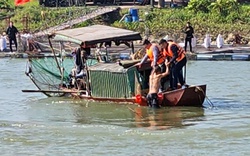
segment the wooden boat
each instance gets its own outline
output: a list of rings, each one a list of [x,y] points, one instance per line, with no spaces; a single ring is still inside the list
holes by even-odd
[[[23,92],[41,92],[48,96],[61,96],[70,95],[70,96],[88,100],[107,101],[118,103],[124,103],[135,104],[143,106],[147,106],[146,96],[148,91],[148,81],[151,67],[149,62],[139,68],[134,65],[141,60],[130,60],[117,62],[113,62],[109,59],[104,62],[98,62],[97,59],[88,59],[86,65],[86,76],[82,79],[76,79],[73,86],[69,84],[69,74],[74,64],[72,60],[64,58],[62,54],[58,57],[54,52],[54,58],[33,58],[29,59],[29,64],[26,73],[39,90],[23,90]],[[110,27],[108,26],[94,25],[94,26],[58,31],[53,35],[55,40],[61,43],[66,42],[72,42],[78,44],[84,43],[85,47],[92,47],[99,43],[115,41],[116,42],[126,42],[130,43],[131,50],[132,54],[134,52],[133,45],[133,41],[142,39],[139,33],[128,30]],[[158,95],[162,106],[202,106],[206,96],[206,85],[199,85],[197,86],[190,86],[184,89],[179,89],[172,91],[166,91]],[[108,55],[108,51],[107,53],[104,55]]]

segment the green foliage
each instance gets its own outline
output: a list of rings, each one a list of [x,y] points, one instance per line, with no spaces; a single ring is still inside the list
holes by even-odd
[[[210,11],[209,8],[209,7],[213,1],[214,0],[190,0],[190,2],[188,4],[187,9],[192,11],[196,13],[199,12],[203,12],[208,13]]]
[[[245,35],[249,35],[250,31],[248,27],[250,20],[250,5],[240,5],[236,4],[237,8],[236,10],[233,6],[229,6],[226,10],[230,10],[227,15],[221,15],[221,13],[217,11],[213,11],[205,12],[200,10],[195,13],[189,9],[185,8],[186,9],[154,9],[150,11],[146,8],[147,9],[140,9],[139,16],[144,22],[137,23],[138,25],[132,23],[118,22],[114,22],[113,26],[135,30],[141,32],[144,36],[148,28],[151,35],[158,38],[166,35],[175,36],[183,41],[184,35],[182,32],[183,27],[185,26],[187,21],[190,21],[195,30],[195,34],[197,38],[203,38],[208,31],[210,33],[213,39],[215,39],[219,33],[224,34],[226,38],[229,33],[234,33],[239,31]],[[135,29],[135,25],[137,28]]]
[[[239,2],[238,4],[237,0],[217,0],[216,2],[210,3],[212,4],[208,7],[212,10],[210,11],[217,11],[220,15],[226,17],[224,16],[228,16],[231,12],[235,12],[235,10],[238,14],[239,12]]]
[[[89,26],[94,24],[95,23],[91,20],[87,20],[87,21],[74,25],[73,28],[84,27]]]
[[[162,37],[166,35],[177,36],[183,40],[184,35],[182,32],[183,27],[185,26],[187,21],[190,21],[194,28],[196,37],[203,38],[208,31],[214,39],[219,33],[224,34],[239,32],[248,35],[250,34],[249,24],[250,24],[250,5],[240,5],[234,0],[191,0],[186,8],[176,9],[168,9],[170,8],[163,9],[139,8],[139,16],[142,22],[135,22],[129,23],[116,21],[111,25],[113,26],[140,32],[144,35],[149,33],[156,37]],[[16,11],[10,12],[16,15],[11,19],[20,31],[23,30],[24,25],[22,21],[25,16],[29,17],[29,27],[32,32],[42,30],[49,27],[59,25],[70,20],[88,13],[95,9],[94,7],[77,7],[55,8],[45,8],[38,5],[38,1],[35,0],[20,7],[14,7]],[[102,21],[102,17],[99,17],[76,25],[73,27],[80,27],[95,24]],[[0,25],[1,31],[5,30],[6,26],[5,20]],[[123,15],[128,13],[128,9],[123,9],[120,13]],[[8,0],[10,6],[14,6],[13,0]],[[41,12],[43,12],[45,18],[42,18]]]
[[[216,12],[217,13],[221,16],[227,17],[231,12],[237,12],[239,15],[240,11],[240,6],[237,0],[191,0],[188,5],[186,9],[191,11],[195,13],[201,12],[208,13],[212,13]],[[234,18],[236,18],[235,15],[234,13]]]
[[[32,32],[43,30],[49,27],[59,25],[62,23],[81,16],[89,12],[94,9],[96,8],[94,7],[89,8],[83,7],[77,7],[57,8],[48,8],[40,6],[37,1],[34,0],[21,6],[15,7],[15,9],[12,13],[16,15],[10,19],[12,20],[10,21],[14,21],[15,26],[21,31],[24,29],[24,18],[27,17],[28,19],[28,29]],[[0,30],[3,31],[5,30],[7,25],[5,21],[0,22]],[[44,18],[42,18],[42,13],[44,16]],[[84,23],[81,25],[85,25]],[[1,13],[0,16],[1,18]]]
[[[13,11],[14,9],[13,5],[12,5],[7,1],[0,1],[0,20],[4,19],[8,17],[13,16]]]
[[[10,2],[6,1],[1,1],[0,4],[0,8],[4,8],[9,9],[7,8],[12,9],[13,7],[13,6]]]

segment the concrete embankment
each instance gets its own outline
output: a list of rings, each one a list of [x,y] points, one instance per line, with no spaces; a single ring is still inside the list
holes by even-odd
[[[188,52],[187,55],[190,60],[219,60],[238,61],[250,61],[250,48],[249,46],[235,45],[236,46],[228,45],[224,46],[226,47],[220,48],[215,47],[217,46],[212,46],[212,47],[208,49],[204,48],[201,46],[197,45],[195,49],[194,48],[195,52],[193,53]]]

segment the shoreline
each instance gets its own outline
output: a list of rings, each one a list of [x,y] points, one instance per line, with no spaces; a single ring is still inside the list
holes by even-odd
[[[195,52],[187,52],[187,56],[188,60],[225,60],[250,61],[250,46],[244,45],[225,45],[225,46],[221,48],[217,48],[216,45],[212,45],[211,47],[207,49],[205,48],[201,45],[195,45],[197,46],[193,48]],[[49,52],[44,53],[40,53],[33,55],[28,55],[27,53],[23,52],[12,52],[14,53],[6,52],[0,52],[0,58],[25,58],[32,57],[36,58],[47,57],[53,57],[53,54]],[[128,51],[116,52],[119,51],[118,48],[125,48],[121,46],[122,47],[116,47],[110,48],[110,51],[114,50],[112,51],[114,52],[110,52],[110,55],[117,56],[119,57],[122,53],[129,57],[129,53]],[[136,51],[143,47],[140,45],[136,44],[135,47]],[[188,49],[189,51],[189,46]]]

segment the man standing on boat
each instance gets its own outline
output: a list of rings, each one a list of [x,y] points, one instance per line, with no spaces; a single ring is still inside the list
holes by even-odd
[[[164,72],[162,74],[162,72],[159,66],[157,66],[153,69],[149,78],[149,92],[147,96],[147,101],[149,106],[154,108],[158,108],[160,107],[159,104],[158,95],[159,89],[161,86],[161,80],[162,78],[167,76],[169,73],[168,64],[169,66],[167,59],[164,64],[165,64],[166,68]]]
[[[159,44],[163,50],[163,54],[170,59],[168,63],[168,64],[170,67],[170,88],[173,90],[177,89],[177,86],[178,80],[184,89],[185,85],[186,87],[182,72],[182,68],[186,65],[187,61],[184,49],[181,47],[176,43],[172,41],[166,41],[165,39],[161,39],[159,43]]]
[[[139,66],[139,69],[143,63],[147,61],[147,59],[150,59],[152,68],[155,69],[156,67],[160,67],[160,68],[163,74],[164,71],[165,73],[166,67],[164,63],[165,59],[165,56],[164,56],[162,51],[158,50],[161,48],[156,44],[152,43],[150,43],[150,41],[146,39],[145,41],[144,39],[143,45],[145,46],[146,52],[145,56],[143,58],[140,63],[136,64]],[[164,89],[164,85],[166,81],[166,78],[163,78],[161,81],[161,91],[165,90]]]
[[[75,59],[76,71],[76,77],[81,77],[85,75],[87,74],[84,71],[86,67],[85,64],[86,66],[86,61],[88,57],[90,54],[90,48],[85,48],[84,43],[82,43],[78,49],[77,47]]]

